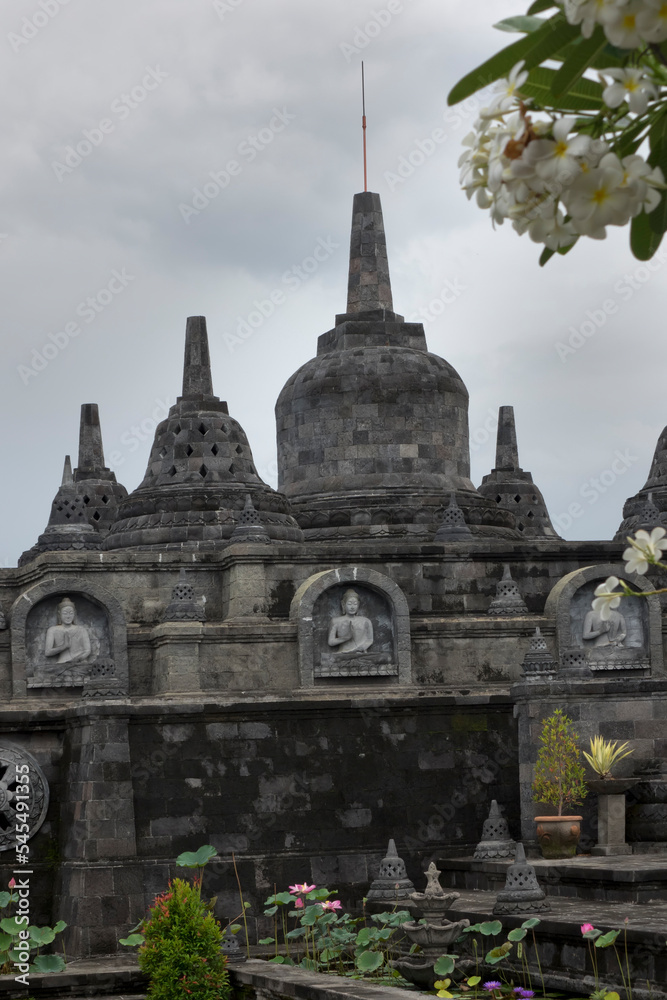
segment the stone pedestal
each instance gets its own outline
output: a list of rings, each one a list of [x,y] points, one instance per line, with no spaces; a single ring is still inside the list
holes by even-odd
[[[154,648],[153,677],[153,693],[160,694],[175,692],[191,692],[201,690],[199,663],[199,651],[204,632],[204,626],[201,622],[187,621],[176,622],[171,621],[159,624],[151,631]]]
[[[598,842],[592,849],[592,854],[602,856],[632,854],[632,849],[625,841],[625,794],[599,794],[598,799]]]

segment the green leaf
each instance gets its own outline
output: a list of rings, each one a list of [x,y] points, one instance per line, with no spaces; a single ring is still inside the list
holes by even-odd
[[[595,942],[595,948],[601,948],[607,947],[614,944],[620,932],[620,930],[612,930],[600,936]]]
[[[52,943],[55,937],[55,932],[52,928],[46,927],[41,928],[36,926],[31,926],[28,928],[30,935],[30,939],[36,943],[40,947]]]
[[[66,922],[60,919],[54,926],[53,930],[55,934],[61,933],[68,926]]]
[[[0,952],[6,951],[11,946],[13,942],[13,938],[8,934],[0,933]],[[1,961],[0,965],[3,964]]]
[[[198,868],[203,867],[211,860],[217,856],[217,850],[210,845],[204,845],[195,852],[185,852],[179,855],[176,860],[177,867]]]
[[[304,911],[301,920],[302,925],[307,926],[312,926],[322,914],[322,907],[318,904],[307,906]]]
[[[454,970],[456,959],[457,956],[443,955],[435,962],[433,968],[435,975],[447,975]]]
[[[311,971],[318,971],[318,963],[313,959],[306,957],[304,957],[299,964],[301,968],[307,969]]]
[[[621,158],[634,153],[645,139],[644,133],[647,127],[647,123],[645,119],[640,118],[629,127],[623,130],[616,141],[612,143],[612,149]]]
[[[275,943],[275,938],[271,937],[266,937],[268,938],[259,939],[258,944],[261,945],[267,945]]]
[[[568,24],[563,14],[558,11],[536,31],[505,48],[486,61],[469,73],[456,84],[448,96],[448,104],[455,104],[508,73],[518,61],[523,60],[527,69],[537,66],[544,60],[552,56],[567,43],[581,34],[578,26]],[[523,85],[520,92],[524,92]]]
[[[39,972],[48,973],[59,972],[65,969],[66,963],[60,955],[37,955],[32,963],[34,968]]]
[[[601,26],[597,26],[591,37],[587,39],[582,38],[574,47],[572,53],[564,62],[553,78],[551,89],[552,96],[557,103],[573,86],[607,45],[606,37]]]
[[[18,924],[15,917],[6,917],[1,919],[0,920],[0,929],[6,933],[15,936],[18,934],[20,929],[25,929],[24,923]]]
[[[555,70],[540,66],[532,69],[527,80],[520,88],[522,94],[532,98],[542,107],[556,107],[560,112],[575,111],[599,111],[603,108],[602,95],[602,88],[600,84],[584,78],[579,79],[573,86],[570,91],[556,102],[552,93],[552,86],[557,74]]]
[[[651,224],[651,216],[643,212],[631,219],[630,236],[630,245],[633,255],[638,259],[643,261],[650,260],[659,248],[663,235],[655,232]],[[655,210],[660,211],[661,205]],[[661,204],[665,200],[664,195]]]
[[[288,939],[292,939],[299,938],[304,936],[306,932],[306,927],[298,927],[288,932],[286,936]]]
[[[146,941],[144,935],[135,933],[136,934],[130,934],[127,938],[119,939],[119,944],[129,947],[133,947],[141,945]]]
[[[275,956],[269,960],[269,963],[278,964],[284,964],[285,962],[285,957],[280,955],[276,956]]]
[[[527,931],[524,927],[512,929],[508,934],[508,940],[513,942],[517,942],[521,941],[527,936]]]
[[[292,905],[296,902],[297,897],[287,892],[282,892],[269,897],[265,902],[265,905],[273,904]]]
[[[536,30],[545,23],[545,19],[532,16],[521,15],[507,18],[493,25],[494,28],[502,31],[516,33],[530,33]]]
[[[504,942],[502,945],[491,950],[485,957],[485,961],[489,962],[489,964],[496,964],[504,959],[508,953],[508,952],[512,950],[512,944],[508,942]]]
[[[483,922],[480,926],[480,932],[485,936],[492,936],[501,933],[502,929],[502,922],[497,920],[490,922]]]
[[[269,908],[264,910],[264,915],[267,916],[272,916],[276,913],[278,909],[278,905],[274,905],[269,907]]]
[[[528,15],[532,15],[557,6],[554,0],[534,0],[528,10]]]
[[[539,918],[532,917],[528,919],[522,923],[521,927],[524,928],[531,929],[539,925],[541,921]]]
[[[356,967],[363,972],[371,972],[376,970],[383,964],[384,958],[381,952],[365,951],[355,959]]]
[[[9,903],[12,895],[8,892],[4,891],[0,893],[0,908],[6,907]]]
[[[468,977],[466,984],[469,986],[474,986],[478,985],[481,981],[481,977],[479,976]]]
[[[376,929],[373,928],[363,927],[357,932],[356,944],[360,946],[364,946],[369,944],[372,938],[371,932]]]

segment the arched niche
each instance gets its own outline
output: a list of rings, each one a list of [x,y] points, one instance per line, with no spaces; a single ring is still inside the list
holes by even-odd
[[[25,698],[29,690],[40,693],[55,689],[72,689],[73,696],[82,691],[84,696],[128,693],[127,631],[123,610],[116,598],[102,587],[62,577],[42,582],[24,591],[14,603],[11,613],[12,687],[14,698]],[[53,647],[57,641],[58,610],[64,598],[69,598],[75,608],[76,622],[84,633],[83,640],[89,647],[89,652],[75,663],[63,662],[62,653],[46,656],[47,641]]]
[[[299,668],[302,687],[311,687],[324,683],[354,682],[410,684],[411,677],[409,612],[406,598],[400,588],[388,577],[374,570],[352,565],[323,571],[312,576],[299,587],[291,603],[290,617],[298,626]],[[357,610],[343,606],[343,600],[352,591],[357,597]]]

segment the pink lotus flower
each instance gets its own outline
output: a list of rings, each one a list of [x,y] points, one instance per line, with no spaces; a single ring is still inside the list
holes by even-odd
[[[329,911],[336,911],[342,908],[342,903],[338,900],[329,900],[321,902],[322,910]]]
[[[13,878],[9,881],[8,886],[11,889],[15,887],[16,886],[16,882],[14,878]]]
[[[294,884],[289,887],[289,892],[294,894],[305,893],[310,892],[316,888],[316,884],[310,885],[305,883],[301,884]]]
[[[590,923],[585,923],[581,925],[581,931],[582,935],[594,930],[594,926]]]
[[[302,898],[298,898],[295,902],[295,908],[302,908],[304,907],[304,903]]]

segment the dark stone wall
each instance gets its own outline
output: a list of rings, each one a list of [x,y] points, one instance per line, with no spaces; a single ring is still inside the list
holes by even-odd
[[[253,923],[266,896],[298,880],[336,888],[347,906],[359,905],[393,836],[413,880],[420,886],[427,861],[444,853],[469,853],[477,841],[492,797],[506,805],[512,831],[518,834],[519,814],[516,736],[511,703],[503,696],[480,698],[439,698],[403,701],[315,701],[266,706],[235,705],[223,710],[201,712],[196,718],[174,706],[169,715],[137,716],[129,725],[138,855],[143,858],[169,860],[206,842],[215,845],[224,861],[206,870],[208,892],[220,895],[219,915],[232,918],[240,908],[231,857],[234,852],[245,897],[251,901]]]

